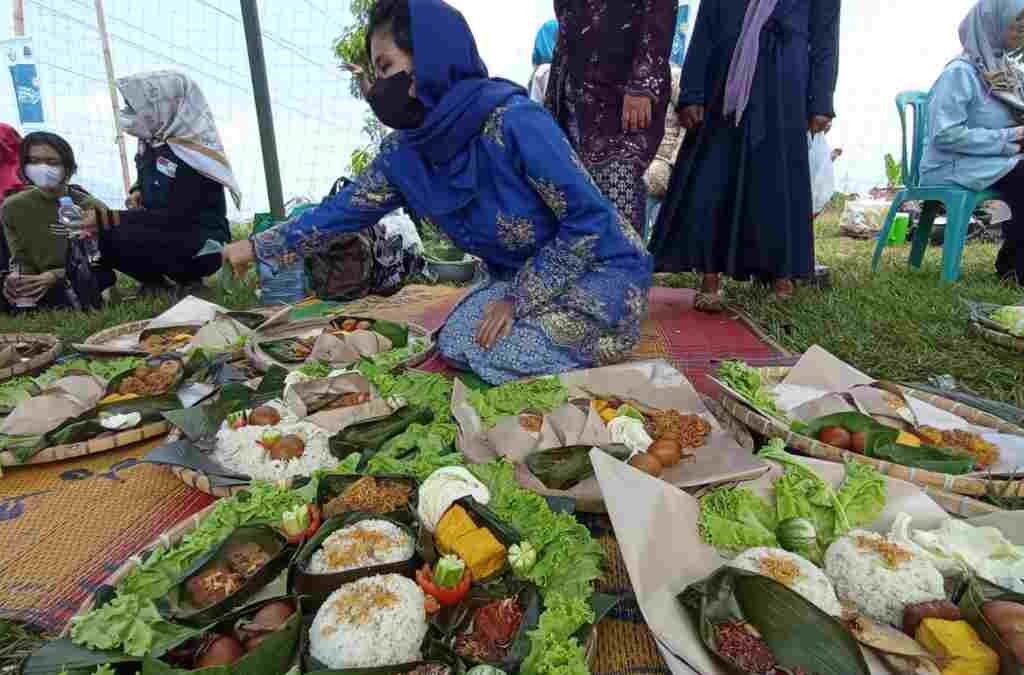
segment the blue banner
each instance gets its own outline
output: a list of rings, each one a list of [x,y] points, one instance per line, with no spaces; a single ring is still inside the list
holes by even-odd
[[[41,124],[45,121],[38,75],[34,57],[34,52],[29,38],[17,38],[1,42],[8,58],[13,87],[21,124]]]

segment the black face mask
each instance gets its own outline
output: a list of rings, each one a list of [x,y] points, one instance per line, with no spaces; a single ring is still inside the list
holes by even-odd
[[[413,129],[421,126],[426,116],[426,110],[422,102],[408,94],[413,80],[408,72],[403,71],[389,77],[378,78],[366,97],[374,113],[385,126],[395,129]]]

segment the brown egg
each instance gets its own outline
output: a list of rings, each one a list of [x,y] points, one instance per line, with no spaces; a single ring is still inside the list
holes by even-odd
[[[357,329],[365,331],[372,329],[372,323],[368,321],[359,321],[357,325]]]
[[[647,453],[638,453],[629,460],[629,464],[635,468],[654,477],[660,477],[664,467],[657,458]]]
[[[270,603],[261,608],[252,618],[252,622],[259,625],[268,630],[277,630],[294,614],[295,610],[291,603],[282,600]]]
[[[253,426],[272,426],[280,423],[281,417],[279,413],[275,408],[268,406],[261,406],[254,409],[249,416],[249,424]]]
[[[682,443],[677,440],[660,439],[651,444],[647,451],[647,453],[657,459],[662,466],[666,468],[674,466],[681,462],[683,454],[682,451]]]
[[[832,426],[823,428],[819,434],[818,439],[823,443],[845,450],[850,450],[852,446],[852,438],[850,433],[841,427]]]
[[[243,647],[235,638],[227,636],[221,636],[214,639],[198,657],[196,661],[196,668],[198,669],[216,666],[227,666],[233,664],[245,655],[245,651]]]
[[[851,435],[851,450],[859,454],[863,454],[867,445],[867,432],[857,432],[852,434]]]
[[[342,322],[341,327],[343,331],[349,332],[357,330],[358,326],[358,321],[354,319],[347,319]]]
[[[282,460],[286,461],[301,457],[305,451],[305,441],[301,437],[294,435],[281,436],[281,439],[271,447],[267,448],[269,456],[273,460]]]

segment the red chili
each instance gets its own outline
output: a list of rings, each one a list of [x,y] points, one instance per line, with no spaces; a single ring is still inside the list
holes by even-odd
[[[310,519],[310,524],[304,531],[296,535],[287,537],[288,543],[293,545],[298,544],[312,537],[320,527],[322,521],[320,509],[314,503],[307,506]]]
[[[451,606],[457,604],[468,594],[472,581],[472,576],[467,566],[458,585],[452,588],[448,588],[437,585],[433,580],[433,572],[429,565],[425,565],[416,572],[417,583],[426,594],[434,598],[443,606]]]

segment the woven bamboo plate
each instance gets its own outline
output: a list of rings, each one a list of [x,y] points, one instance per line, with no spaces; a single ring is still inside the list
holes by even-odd
[[[988,342],[1001,346],[1019,353],[1024,354],[1024,338],[1019,338],[1004,332],[998,331],[988,327],[978,322],[970,322],[969,327],[972,333]]]
[[[176,466],[167,467],[175,477],[192,488],[216,498],[229,497],[249,489],[251,483],[240,483],[227,486],[216,485],[214,479],[206,473],[198,469]],[[274,483],[282,488],[290,489],[297,486],[296,479],[288,479]]]
[[[273,366],[280,366],[288,370],[297,370],[303,364],[287,364],[279,362],[264,351],[261,347],[262,342],[277,340],[314,334],[332,325],[330,319],[317,318],[293,322],[261,332],[246,342],[245,350],[247,359],[252,366],[263,374]],[[413,368],[425,362],[432,354],[435,348],[432,332],[417,324],[406,322],[401,322],[409,328],[409,338],[427,338],[431,342],[424,351],[406,360],[405,366]],[[353,317],[371,319],[371,317]]]
[[[27,462],[21,463],[10,451],[0,452],[0,466],[7,466],[11,467],[58,462],[101,453],[128,446],[166,434],[171,429],[167,422],[155,422],[132,429],[78,443],[49,447],[33,455]]]
[[[935,488],[942,492],[973,496],[984,496],[994,493],[1005,497],[1024,496],[1024,480],[1004,480],[971,476],[956,476],[907,467],[871,458],[824,444],[812,438],[792,432],[787,426],[760,413],[730,392],[720,387],[723,395],[722,401],[725,408],[755,432],[769,438],[779,438],[801,453],[815,458],[839,462],[848,459],[873,466],[884,474],[925,487]],[[891,385],[901,393],[912,394],[916,398],[961,417],[973,424],[989,428],[1002,433],[1024,436],[1024,430],[997,417],[949,399],[898,385]],[[785,379],[790,369],[774,367],[758,369],[764,383],[775,384]]]
[[[61,344],[57,337],[51,334],[13,333],[0,334],[0,350],[27,342],[41,344],[46,347],[45,351],[28,359],[0,369],[0,382],[40,370],[54,363],[61,352]]]
[[[143,555],[154,550],[159,547],[169,547],[180,543],[185,536],[197,528],[216,506],[214,503],[162,533],[138,553],[128,559],[102,582],[103,586],[114,587],[124,579],[143,562]],[[590,630],[590,635],[585,646],[585,652],[588,663],[592,671],[598,655],[598,629]],[[82,616],[94,609],[96,599],[95,595],[90,595],[75,613],[75,617]],[[69,621],[60,637],[69,637],[73,621]]]

